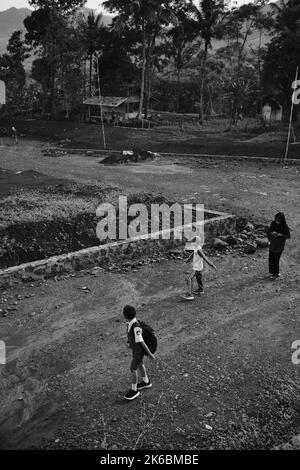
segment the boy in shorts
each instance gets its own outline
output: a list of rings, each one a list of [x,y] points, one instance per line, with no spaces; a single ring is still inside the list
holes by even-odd
[[[150,351],[143,339],[142,333],[142,329],[136,317],[136,312],[135,308],[129,305],[126,305],[123,310],[123,314],[128,323],[127,324],[127,331],[129,347],[132,349],[132,361],[130,367],[132,382],[131,389],[123,396],[127,400],[132,400],[140,395],[140,390],[152,387],[152,385],[147,375],[147,372],[143,362],[145,354],[152,359],[156,358]],[[138,371],[140,372],[142,381],[138,383]]]
[[[188,293],[184,297],[184,299],[189,300],[194,300],[194,296],[193,293],[200,295],[204,293],[203,282],[202,278],[203,264],[203,260],[214,269],[217,269],[215,265],[207,258],[203,252],[202,247],[202,242],[200,236],[195,236],[186,243],[186,249],[193,251],[186,262],[189,263],[193,258],[193,268],[187,279],[188,289]],[[198,289],[193,292],[192,289],[192,283],[195,276],[198,285]]]

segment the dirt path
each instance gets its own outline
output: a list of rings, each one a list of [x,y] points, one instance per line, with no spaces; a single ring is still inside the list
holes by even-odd
[[[265,132],[261,129],[261,124],[254,121],[242,124],[240,129],[236,129],[229,132],[224,132],[228,125],[228,122],[209,122],[203,127],[184,125],[184,130],[179,129],[179,122],[176,127],[160,126],[148,130],[124,128],[105,126],[106,142],[108,149],[145,149],[157,152],[198,153],[258,156],[267,157],[284,158],[287,133],[287,125],[283,124]],[[24,142],[24,138],[34,138],[51,142],[61,142],[70,148],[88,148],[95,149],[104,147],[100,128],[98,124],[91,124],[75,122],[30,120],[15,120],[11,122],[2,122],[2,126],[15,126],[20,136],[20,143]],[[298,144],[289,146],[289,157],[299,158],[299,127],[295,129]],[[5,144],[11,141],[5,138]]]
[[[45,144],[32,141],[24,141],[20,147],[14,146],[0,148],[0,167],[16,171],[35,170],[55,178],[65,178],[88,184],[98,184],[108,186],[119,187],[123,193],[135,192],[146,192],[161,193],[175,200],[190,200],[194,199],[206,205],[208,209],[214,209],[267,221],[280,209],[285,213],[292,227],[299,227],[300,213],[300,204],[295,203],[300,200],[300,171],[299,167],[282,168],[276,164],[241,162],[223,162],[203,161],[192,158],[166,158],[158,159],[153,163],[144,163],[119,166],[104,166],[100,164],[98,158],[79,155],[68,155],[57,158],[46,157],[41,154]]]
[[[288,256],[283,260],[284,267],[289,269],[282,281],[272,282],[266,279],[266,250],[252,257],[228,256],[217,257],[218,273],[206,272],[206,294],[192,303],[181,302],[179,294],[183,291],[185,264],[181,261],[172,261],[149,265],[125,275],[100,271],[97,277],[86,274],[59,281],[48,281],[39,286],[21,287],[4,295],[18,299],[18,310],[0,322],[1,332],[16,357],[8,366],[9,372],[2,371],[2,393],[6,394],[4,401],[4,415],[7,419],[1,423],[2,439],[6,436],[4,446],[20,447],[41,444],[42,436],[51,448],[98,447],[104,439],[103,420],[106,424],[107,439],[110,445],[127,446],[126,435],[132,443],[137,436],[141,410],[145,408],[149,414],[163,392],[159,413],[164,414],[158,418],[150,435],[150,441],[168,449],[168,442],[183,448],[207,446],[207,439],[213,439],[215,426],[219,436],[232,422],[237,423],[245,413],[255,416],[264,411],[258,398],[263,393],[268,381],[273,384],[273,380],[299,379],[299,370],[291,362],[291,345],[299,330],[299,265]],[[156,362],[148,365],[155,387],[143,394],[143,399],[130,404],[123,402],[122,395],[128,384],[128,367],[130,356],[126,348],[121,308],[127,303],[137,305],[140,317],[155,325],[159,339],[159,351]],[[208,433],[205,424],[212,426],[213,430]],[[80,288],[89,287],[88,294]],[[23,298],[29,292],[33,297]],[[210,445],[218,447],[219,441]],[[21,429],[15,429],[21,423]]]
[[[192,303],[181,303],[179,296],[183,289],[186,265],[181,261],[169,261],[145,266],[125,274],[100,271],[97,276],[82,273],[64,280],[22,286],[1,293],[0,310],[3,304],[16,305],[6,318],[0,318],[1,337],[7,342],[10,361],[6,368],[1,367],[0,396],[1,409],[0,430],[1,447],[94,448],[113,446],[133,448],[145,424],[157,410],[158,414],[144,443],[145,447],[191,449],[209,448],[268,447],[287,440],[299,426],[299,368],[291,363],[291,343],[300,338],[299,320],[300,242],[299,217],[300,200],[299,169],[291,167],[285,170],[271,165],[202,162],[184,159],[157,161],[153,163],[118,167],[101,167],[94,158],[78,156],[55,159],[43,157],[36,143],[28,142],[23,146],[0,152],[1,167],[14,170],[33,169],[54,177],[63,177],[85,182],[96,182],[119,186],[124,193],[142,191],[161,193],[173,199],[203,202],[210,209],[222,210],[266,222],[279,210],[285,211],[293,235],[282,260],[283,280],[273,283],[265,278],[267,251],[259,251],[252,256],[229,255],[217,257],[218,273],[207,271],[206,294]],[[122,396],[129,382],[128,369],[130,358],[124,339],[124,326],[121,313],[125,303],[132,303],[138,307],[139,316],[155,326],[160,340],[156,363],[148,364],[154,387],[133,403],[124,403]]]

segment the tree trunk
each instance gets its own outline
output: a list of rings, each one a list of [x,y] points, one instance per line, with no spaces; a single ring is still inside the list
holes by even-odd
[[[53,64],[51,66],[51,83],[50,100],[51,100],[50,105],[50,110],[51,118],[54,118],[55,116],[55,72]]]
[[[148,78],[147,92],[147,96],[146,105],[147,103],[146,112],[146,116],[148,116],[148,111],[150,107],[150,102],[152,90],[152,74],[150,75],[149,73]]]
[[[93,96],[92,95],[92,55],[90,56],[89,65],[89,97]]]
[[[209,98],[210,108],[210,114],[213,116],[215,114],[215,110],[214,110],[212,98],[210,90],[210,88],[208,85],[207,89]]]
[[[206,40],[205,44],[204,55],[201,68],[201,75],[200,92],[200,96],[199,115],[199,121],[200,125],[203,125],[204,121],[204,113],[203,96],[204,92],[205,74],[205,69],[207,60],[208,50],[208,43]]]
[[[180,88],[181,82],[180,84],[181,78],[181,74],[180,76],[181,71],[179,67],[177,70],[177,88],[176,105],[177,113],[181,112],[180,111]]]
[[[142,71],[141,82],[140,101],[139,106],[138,119],[142,119],[143,110],[144,98],[145,81],[146,61],[146,48],[145,27],[145,21],[143,17],[142,20]]]
[[[84,66],[83,71],[83,98],[85,101],[86,97],[86,57],[83,62],[83,68]]]
[[[240,102],[240,96],[239,91],[234,98],[231,115],[230,128],[236,125],[238,121],[239,112]]]
[[[260,27],[259,34],[259,38],[258,55],[258,69],[259,85],[260,90],[262,86],[262,78],[261,61],[261,53],[262,35],[262,30]]]
[[[144,110],[143,108],[144,114],[144,118],[147,119],[148,113],[148,96],[149,84],[150,76],[149,78],[150,73],[149,68],[149,64],[146,64],[145,75],[144,95],[144,104],[143,102]]]
[[[149,74],[145,83],[145,90],[146,90],[144,102],[144,118],[147,119],[148,117],[148,100],[149,94],[148,96],[149,84]]]

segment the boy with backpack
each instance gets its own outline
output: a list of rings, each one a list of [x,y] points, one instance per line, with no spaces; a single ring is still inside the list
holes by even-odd
[[[123,396],[127,400],[132,400],[140,395],[140,390],[153,387],[147,375],[147,372],[143,362],[145,354],[152,359],[156,358],[154,355],[157,345],[157,341],[152,328],[147,325],[143,322],[138,321],[136,317],[136,312],[135,308],[129,305],[126,305],[123,310],[123,314],[128,323],[127,324],[127,331],[129,347],[132,349],[132,361],[130,367],[132,382],[131,389]],[[138,384],[138,371],[140,372],[142,380]]]

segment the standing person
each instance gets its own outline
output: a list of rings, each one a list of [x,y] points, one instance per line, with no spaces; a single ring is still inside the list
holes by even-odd
[[[16,145],[18,142],[17,131],[15,127],[13,125],[11,129],[12,131],[12,137],[15,141]]]
[[[128,323],[127,326],[127,331],[129,347],[132,349],[132,360],[130,368],[132,380],[132,384],[131,389],[123,396],[127,400],[132,400],[140,395],[140,390],[152,387],[152,385],[148,377],[146,369],[143,362],[145,354],[152,359],[156,358],[150,351],[143,338],[142,329],[136,317],[136,312],[135,308],[129,305],[126,305],[123,310],[123,314]],[[138,371],[140,372],[142,381],[138,383]]]
[[[203,282],[202,278],[203,264],[203,260],[214,269],[217,269],[215,265],[206,257],[202,249],[202,242],[200,236],[196,236],[187,242],[186,249],[193,250],[193,251],[185,263],[189,263],[193,258],[193,267],[191,272],[187,279],[188,289],[188,293],[184,297],[185,300],[194,300],[194,296],[193,293],[200,295],[204,293]],[[198,289],[193,292],[192,289],[193,278],[195,277],[198,285]]]
[[[280,277],[279,261],[285,246],[286,239],[290,239],[290,231],[288,226],[284,215],[282,212],[278,212],[275,217],[267,231],[267,236],[270,242],[269,255],[269,271],[271,278],[275,279]]]

